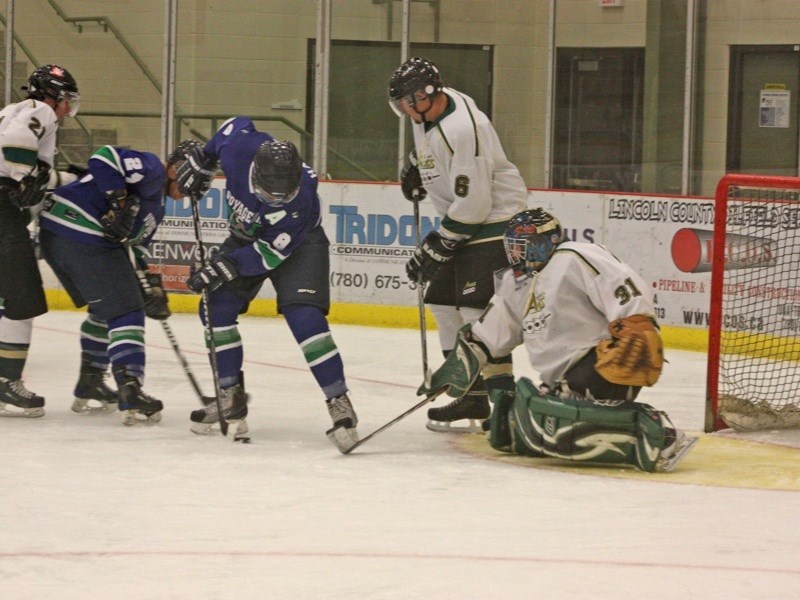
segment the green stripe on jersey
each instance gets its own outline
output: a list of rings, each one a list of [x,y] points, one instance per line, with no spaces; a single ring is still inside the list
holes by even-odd
[[[98,149],[89,159],[98,159],[108,164],[121,174],[124,176],[125,172],[116,149],[109,145],[107,145]]]
[[[6,162],[24,165],[32,167],[37,164],[38,155],[38,151],[35,149],[7,146],[3,148],[3,156]]]
[[[286,257],[276,251],[272,246],[265,242],[257,240],[255,244],[256,249],[261,256],[265,267],[269,270],[273,270],[283,262]]]
[[[71,229],[83,231],[88,234],[103,237],[103,228],[100,223],[79,207],[70,201],[56,196],[52,196],[55,201],[47,212],[42,213],[43,216]]]

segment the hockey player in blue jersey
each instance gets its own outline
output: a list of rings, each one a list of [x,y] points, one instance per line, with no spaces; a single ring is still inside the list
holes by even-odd
[[[249,117],[236,117],[224,123],[203,148],[198,144],[178,169],[178,179],[185,194],[197,200],[207,190],[219,164],[227,179],[226,198],[230,208],[229,236],[204,267],[193,272],[186,283],[195,292],[208,291],[209,307],[201,307],[201,317],[205,325],[206,309],[210,315],[222,394],[220,401],[225,419],[236,426],[238,435],[246,431],[247,399],[241,372],[243,357],[242,341],[236,326],[238,315],[244,313],[268,278],[277,292],[277,306],[302,350],[308,365],[323,393],[333,425],[328,434],[357,440],[357,417],[349,399],[342,360],[329,328],[327,317],[330,304],[328,240],[322,226],[317,174],[301,161],[297,148],[291,142],[277,141],[267,133],[257,131]],[[192,430],[197,433],[212,433],[218,422],[216,402],[191,414]]]
[[[175,168],[169,163],[165,166],[155,154],[106,145],[95,152],[88,161],[88,174],[74,182],[56,189],[41,216],[40,239],[42,254],[77,307],[88,305],[87,316],[81,327],[81,367],[72,410],[79,413],[109,412],[117,408],[122,412],[125,425],[160,421],[163,403],[142,391],[145,369],[144,316],[163,320],[170,315],[160,275],[147,272],[144,252],[164,214],[164,193],[176,199],[183,198],[175,180]],[[115,393],[104,381],[109,363],[117,386]],[[146,277],[147,285],[140,281],[137,270]]]

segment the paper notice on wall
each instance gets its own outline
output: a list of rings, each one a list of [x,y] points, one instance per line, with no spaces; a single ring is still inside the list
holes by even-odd
[[[759,126],[767,128],[788,128],[790,119],[790,100],[791,92],[787,90],[760,90],[759,117]]]

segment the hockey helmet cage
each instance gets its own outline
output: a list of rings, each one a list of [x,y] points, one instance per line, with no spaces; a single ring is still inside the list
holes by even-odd
[[[73,117],[78,113],[80,98],[76,81],[72,75],[64,68],[53,64],[48,64],[38,68],[30,75],[27,86],[23,86],[22,90],[27,92],[28,98],[42,101],[49,97],[58,104],[66,99],[70,104],[69,116]]]
[[[535,271],[540,271],[547,263],[558,245],[565,240],[564,232],[558,219],[541,208],[535,208],[518,213],[509,222],[504,237],[504,244],[507,257],[517,276],[528,275]]]
[[[439,70],[434,63],[426,59],[415,57],[409,59],[394,71],[390,79],[388,92],[389,98],[389,104],[393,111],[400,117],[405,116],[400,103],[404,102],[410,106],[414,106],[416,102],[432,96],[442,91],[444,87]]]
[[[274,140],[265,142],[257,149],[251,168],[251,184],[253,192],[260,200],[271,206],[281,205],[292,201],[298,194],[302,176],[303,162],[295,145],[289,141],[278,141]]]

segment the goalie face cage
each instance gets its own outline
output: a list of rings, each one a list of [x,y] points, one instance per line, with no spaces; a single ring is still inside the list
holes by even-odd
[[[709,252],[712,275],[709,320],[709,351],[705,431],[710,432],[730,427],[739,430],[751,430],[800,427],[800,178],[739,175],[725,175],[716,188],[714,236],[702,250],[703,255]]]

